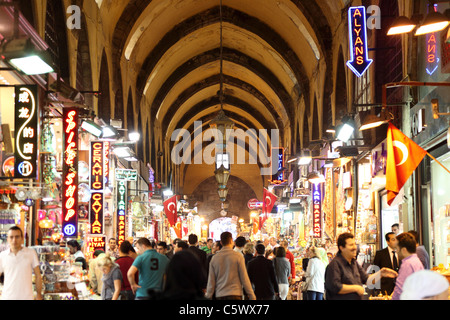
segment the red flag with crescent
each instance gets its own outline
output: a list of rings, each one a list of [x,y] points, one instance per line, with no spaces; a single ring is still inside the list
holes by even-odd
[[[277,196],[270,192],[266,189],[264,187],[263,200],[263,206],[262,211],[263,215],[261,219],[260,218],[259,228],[261,231],[261,228],[264,223],[268,218],[268,213],[270,213],[277,199]]]
[[[176,224],[178,216],[177,215],[177,201],[178,197],[179,196],[175,195],[174,196],[168,199],[163,203],[164,207],[164,211],[167,217],[170,226],[174,226]]]
[[[403,186],[420,163],[427,153],[426,151],[405,135],[397,128],[393,124],[389,123],[387,138],[387,149],[386,178],[387,202],[390,206],[400,191]]]
[[[177,237],[181,239],[182,237],[182,225],[181,220],[177,218],[177,222],[176,223],[173,227],[174,230],[177,236]]]

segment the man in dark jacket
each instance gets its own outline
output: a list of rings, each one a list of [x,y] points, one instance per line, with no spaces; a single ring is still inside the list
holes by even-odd
[[[278,284],[276,279],[274,267],[272,261],[264,257],[265,247],[262,243],[255,246],[256,252],[256,257],[248,262],[247,269],[248,275],[250,280],[254,287],[254,290],[257,300],[274,300],[275,296],[279,294]]]
[[[207,274],[206,270],[207,264],[206,252],[198,248],[198,239],[197,235],[193,234],[188,235],[189,251],[193,253],[199,259],[201,266],[202,264],[204,275],[205,273],[205,278],[206,280],[206,274]],[[204,287],[205,289],[206,287],[207,281],[205,280]]]

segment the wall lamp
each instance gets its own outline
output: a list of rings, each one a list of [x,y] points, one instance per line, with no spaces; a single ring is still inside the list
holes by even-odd
[[[29,38],[21,38],[19,39],[14,39],[7,42],[1,47],[1,58],[16,69],[21,72],[27,75],[35,75],[55,72],[52,66],[52,61],[48,53],[49,52],[37,51]]]
[[[414,30],[417,25],[421,25],[416,29],[415,36],[423,35],[440,31],[446,28],[450,23],[450,11],[446,10],[445,14],[443,14],[433,10],[425,16],[422,23],[420,24],[420,20],[422,21],[423,15],[415,15],[410,19],[405,16],[401,16],[395,19],[393,23],[388,30],[387,35],[396,35],[408,33]]]
[[[338,125],[336,128],[336,139],[340,140],[344,142],[348,142],[348,141],[354,133],[356,125],[352,117],[350,116],[344,116],[342,120],[342,124]]]

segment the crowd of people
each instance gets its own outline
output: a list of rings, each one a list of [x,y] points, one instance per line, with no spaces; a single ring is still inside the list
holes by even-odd
[[[231,233],[223,231],[219,241],[208,240],[200,246],[197,235],[191,234],[186,241],[175,239],[172,244],[152,241],[146,238],[125,240],[118,247],[115,239],[111,238],[106,252],[97,249],[88,264],[77,241],[68,241],[67,246],[74,259],[88,270],[90,288],[104,300],[243,300],[287,300],[290,287],[298,281],[293,255],[288,248],[288,242],[271,237],[260,241],[250,241],[242,237],[233,238]],[[407,299],[448,299],[449,283],[445,277],[429,270],[429,258],[425,257],[423,262],[419,257],[420,247],[417,242],[417,233],[409,232],[398,234],[391,232],[385,235],[387,248],[377,251],[371,270],[364,270],[356,259],[358,249],[353,233],[342,233],[337,240],[338,253],[331,259],[323,247],[310,246],[299,273],[303,300],[361,300],[368,290],[377,290],[392,296],[392,300]],[[36,251],[23,246],[23,231],[17,227],[12,227],[8,232],[9,249],[0,254],[0,274],[4,273],[3,299],[42,299],[42,283]],[[35,272],[37,296],[33,297],[32,276]]]

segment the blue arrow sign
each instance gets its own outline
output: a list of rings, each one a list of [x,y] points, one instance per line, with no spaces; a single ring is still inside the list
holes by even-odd
[[[348,16],[350,52],[350,57],[351,59],[347,62],[347,66],[359,77],[363,75],[369,67],[374,60],[368,58],[367,36],[366,19],[366,10],[364,6],[360,6],[358,7],[350,7],[348,12]]]

